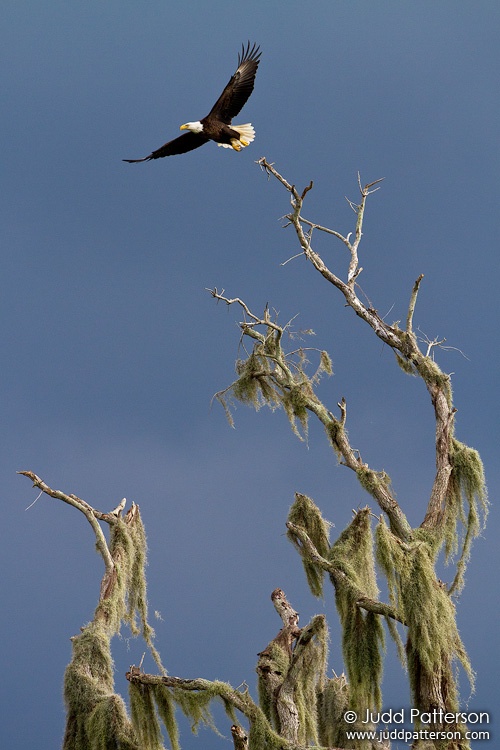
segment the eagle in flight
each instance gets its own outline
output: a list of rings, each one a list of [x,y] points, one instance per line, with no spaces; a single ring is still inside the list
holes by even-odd
[[[198,121],[188,122],[180,126],[180,130],[187,130],[188,132],[166,143],[146,157],[139,159],[123,159],[129,163],[137,163],[188,152],[201,146],[211,140],[216,142],[218,146],[229,148],[239,151],[253,141],[255,136],[255,130],[250,123],[239,125],[232,125],[232,118],[237,116],[247,101],[253,91],[255,79],[261,55],[260,48],[255,44],[251,47],[248,41],[246,48],[242,45],[242,50],[238,57],[238,66],[219,98],[207,116]]]

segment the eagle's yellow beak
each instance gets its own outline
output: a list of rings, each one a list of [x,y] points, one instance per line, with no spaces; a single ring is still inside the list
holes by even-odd
[[[184,124],[180,126],[180,130],[188,130],[189,128],[187,124]]]

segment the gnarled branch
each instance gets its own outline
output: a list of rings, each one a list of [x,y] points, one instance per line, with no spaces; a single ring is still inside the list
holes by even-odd
[[[300,542],[300,551],[303,558],[317,565],[330,575],[334,583],[340,585],[347,586],[354,591],[357,605],[362,609],[387,617],[406,625],[404,620],[394,607],[367,596],[353,585],[352,581],[349,581],[345,573],[337,568],[320,554],[304,529],[293,523],[287,522],[287,528]]]

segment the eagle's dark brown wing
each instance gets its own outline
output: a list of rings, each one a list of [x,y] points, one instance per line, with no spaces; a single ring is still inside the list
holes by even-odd
[[[242,51],[238,57],[238,68],[230,80],[219,98],[206,118],[214,117],[226,124],[230,124],[232,118],[238,114],[250,96],[253,90],[255,78],[261,55],[259,46],[255,44],[251,47],[249,41],[246,48],[242,45]]]
[[[164,157],[174,155],[185,153],[195,149],[207,143],[209,139],[201,134],[190,132],[180,136],[173,140],[168,142],[158,149],[154,151],[148,156],[141,159],[124,159],[123,161],[130,163],[137,163]]]

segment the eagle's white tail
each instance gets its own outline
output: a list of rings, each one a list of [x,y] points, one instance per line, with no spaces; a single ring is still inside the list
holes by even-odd
[[[255,131],[250,122],[246,124],[238,125],[230,125],[231,128],[239,133],[240,138],[237,142],[241,149],[247,146],[255,139]],[[219,143],[216,145],[226,148],[235,148],[232,144]]]

